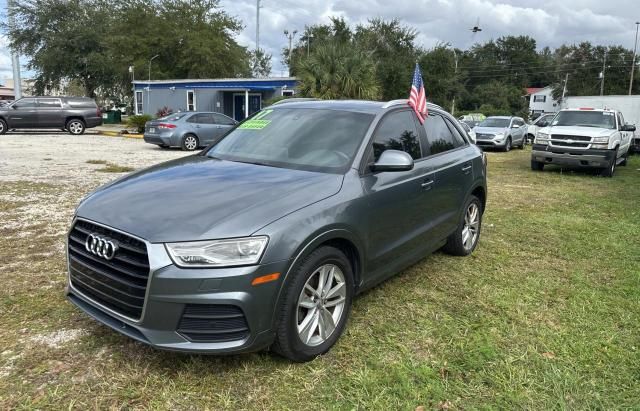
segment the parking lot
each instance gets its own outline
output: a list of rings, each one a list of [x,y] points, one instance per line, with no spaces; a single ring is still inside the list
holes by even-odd
[[[59,132],[0,135],[0,277],[3,281],[0,293],[0,408],[47,408],[262,409],[327,408],[414,409],[419,406],[438,409],[495,408],[634,408],[640,397],[640,259],[640,156],[635,156],[609,180],[593,173],[569,172],[551,168],[540,174],[529,170],[530,148],[504,153],[489,153],[489,198],[479,248],[471,258],[455,258],[438,252],[356,299],[346,333],[330,353],[307,364],[292,364],[268,353],[221,357],[177,354],[153,350],[103,327],[65,301],[63,291],[66,281],[64,242],[76,203],[91,190],[132,170],[189,154],[179,150],[163,150],[139,140],[90,135],[72,136]]]

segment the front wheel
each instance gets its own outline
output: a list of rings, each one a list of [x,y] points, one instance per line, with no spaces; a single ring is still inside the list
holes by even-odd
[[[617,160],[617,155],[618,149],[616,148],[614,152],[611,160],[608,166],[604,169],[602,171],[601,175],[604,177],[613,177],[615,171]]]
[[[483,210],[482,209],[482,204],[478,197],[472,195],[467,202],[464,209],[464,213],[458,226],[455,232],[449,236],[443,250],[449,254],[459,256],[465,256],[471,254],[476,247],[480,236]]]
[[[504,150],[505,152],[509,152],[511,149],[512,145],[511,141],[511,137],[508,137],[506,142],[505,143]]]
[[[73,120],[69,120],[66,124],[66,129],[70,134],[75,135],[79,135],[83,134],[85,130],[85,126],[83,122],[81,120],[77,119],[71,119]]]
[[[8,127],[5,121],[1,119],[0,120],[0,135],[5,134],[7,131],[7,127]]]
[[[287,281],[284,297],[280,310],[275,342],[273,346],[274,351],[293,361],[300,362],[310,361],[319,355],[326,353],[336,342],[345,328],[351,305],[354,287],[353,275],[350,262],[342,251],[334,247],[324,246],[316,250],[306,258]]]

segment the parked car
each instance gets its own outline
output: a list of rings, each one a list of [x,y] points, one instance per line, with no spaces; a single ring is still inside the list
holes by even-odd
[[[0,108],[0,134],[5,134],[8,130],[19,129],[33,129],[48,128],[63,129],[74,135],[83,134],[86,128],[96,127],[102,124],[102,114],[94,100],[89,98],[81,97],[28,97],[17,100],[8,106]]]
[[[580,108],[578,109],[565,109],[560,111],[549,126],[539,131],[532,150],[531,163],[532,170],[541,171],[545,165],[555,165],[588,168],[601,168],[603,176],[612,177],[617,165],[627,165],[628,151],[636,129],[635,125],[625,123],[623,115],[620,111],[607,109]]]
[[[177,146],[187,151],[191,151],[195,150],[199,147],[205,146],[215,141],[221,137],[237,124],[235,120],[220,113],[208,112],[179,112],[145,123],[144,141],[151,144],[155,144],[163,148],[173,147]]]
[[[469,141],[455,119],[439,107],[429,104],[429,115],[423,126],[405,100],[386,103],[354,101],[309,101],[270,106],[239,125],[206,151],[141,170],[95,191],[79,203],[68,237],[68,260],[69,280],[66,293],[70,301],[96,320],[132,338],[158,348],[189,352],[223,353],[255,351],[269,346],[293,361],[307,361],[328,351],[344,331],[353,297],[441,248],[453,255],[470,255],[478,243],[486,197],[486,156]]]
[[[552,113],[550,114],[545,114],[538,117],[528,126],[527,131],[527,140],[533,143],[537,134],[538,130],[542,128],[547,127],[551,122],[556,113]]]
[[[513,147],[524,148],[527,130],[526,124],[522,118],[510,116],[494,116],[488,117],[474,128],[476,135],[476,144],[481,147],[502,149],[504,151],[509,151]]]
[[[485,115],[481,113],[470,113],[458,117],[458,120],[465,123],[470,127],[473,128],[479,123],[486,119]]]
[[[460,123],[463,129],[466,131],[470,138],[472,143],[476,144],[476,137],[475,132],[474,132],[472,127],[469,126],[466,122],[462,121],[460,121]]]

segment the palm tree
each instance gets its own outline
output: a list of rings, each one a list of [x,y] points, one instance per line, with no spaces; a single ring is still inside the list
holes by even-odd
[[[370,55],[360,50],[351,42],[330,42],[318,46],[312,55],[299,64],[298,68],[299,88],[302,95],[324,99],[343,99],[347,98],[375,100],[380,98],[381,90],[376,75],[375,68]]]

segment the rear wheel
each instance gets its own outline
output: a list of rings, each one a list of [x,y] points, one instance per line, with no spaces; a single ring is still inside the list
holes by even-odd
[[[199,145],[199,142],[198,137],[192,134],[186,134],[182,139],[181,146],[182,150],[187,151],[192,151],[196,150]]]
[[[535,171],[543,171],[544,167],[544,163],[538,161],[532,160],[531,161],[531,169]]]
[[[480,236],[482,216],[482,204],[476,196],[471,196],[465,205],[464,214],[456,230],[447,240],[447,242],[443,249],[447,253],[458,256],[465,256],[471,254],[476,247]]]
[[[79,135],[83,134],[85,130],[85,126],[82,120],[76,119],[70,119],[66,124],[66,129],[70,134],[75,135]]]
[[[521,150],[525,148],[526,140],[526,136],[523,136],[520,144],[518,147],[520,150],[521,148]]]
[[[316,250],[306,258],[287,281],[283,302],[280,309],[276,338],[273,348],[279,354],[293,361],[302,362],[311,360],[317,356],[326,353],[336,342],[344,330],[352,302],[354,285],[352,269],[349,260],[339,249],[327,245]]]
[[[7,127],[8,127],[5,121],[1,119],[0,120],[0,135],[5,134],[7,131]]]

